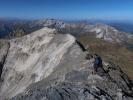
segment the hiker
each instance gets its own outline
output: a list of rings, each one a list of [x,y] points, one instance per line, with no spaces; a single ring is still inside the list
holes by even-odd
[[[97,71],[97,70],[100,66],[102,68],[103,67],[102,62],[102,61],[101,57],[96,54],[94,54],[94,60],[95,58],[94,62],[94,66],[93,64],[94,70],[96,73]]]

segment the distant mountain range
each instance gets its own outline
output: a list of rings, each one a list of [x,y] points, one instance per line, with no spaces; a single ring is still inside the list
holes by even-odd
[[[53,19],[49,19],[35,20],[21,20],[17,19],[19,20],[0,20],[0,37],[7,37],[9,38],[22,36],[30,33],[43,27],[47,27],[52,28],[64,30],[62,32],[66,33],[70,33],[76,35],[86,32],[95,32],[96,38],[101,38],[105,40],[112,41],[126,41],[129,36],[132,36],[128,33],[132,33],[132,28],[133,24],[129,23],[123,23],[103,22],[103,24],[98,24],[94,21],[95,22],[91,21],[65,21]]]
[[[16,20],[2,20],[4,19],[0,20],[0,37],[6,37],[4,36],[8,37],[6,36],[11,37],[16,37],[31,33],[32,32],[39,29],[43,27],[58,28],[63,28],[64,26],[64,22],[62,21],[60,21],[52,19],[35,20],[18,20],[20,19]]]
[[[109,25],[115,28],[120,31],[131,33],[133,33],[133,22],[131,21],[115,21],[111,20],[113,21],[105,20],[81,20],[77,21],[68,21],[66,22],[73,23],[80,23],[93,24],[101,23]]]

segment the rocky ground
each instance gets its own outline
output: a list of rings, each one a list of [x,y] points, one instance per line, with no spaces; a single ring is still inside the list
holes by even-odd
[[[104,63],[104,68],[99,68],[97,74],[92,74],[93,68],[93,64],[91,60],[86,58],[88,52],[85,49],[74,37],[68,34],[59,34],[56,30],[47,28],[43,28],[26,36],[10,40],[6,47],[2,45],[0,49],[1,50],[0,59],[2,72],[1,76],[0,89],[0,96],[1,100],[8,100],[6,99],[13,100],[133,100],[133,85],[131,81],[126,74],[122,71],[120,67],[116,65],[111,62],[105,62]],[[105,63],[108,65],[109,66],[105,66]],[[5,49],[5,52],[1,51]]]

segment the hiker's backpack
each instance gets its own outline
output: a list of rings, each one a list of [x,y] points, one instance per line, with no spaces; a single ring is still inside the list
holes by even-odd
[[[96,60],[95,64],[97,65],[101,65],[102,64],[102,60],[101,57],[97,57]]]
[[[102,65],[102,61],[101,57],[99,57],[97,58],[99,62],[98,65]]]

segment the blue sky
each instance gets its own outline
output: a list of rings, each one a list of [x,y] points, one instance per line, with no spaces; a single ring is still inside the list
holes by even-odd
[[[133,20],[133,0],[0,0],[0,17],[9,17],[14,18],[12,17],[19,18],[52,18],[69,19],[109,19],[118,20],[122,19],[127,20]]]

